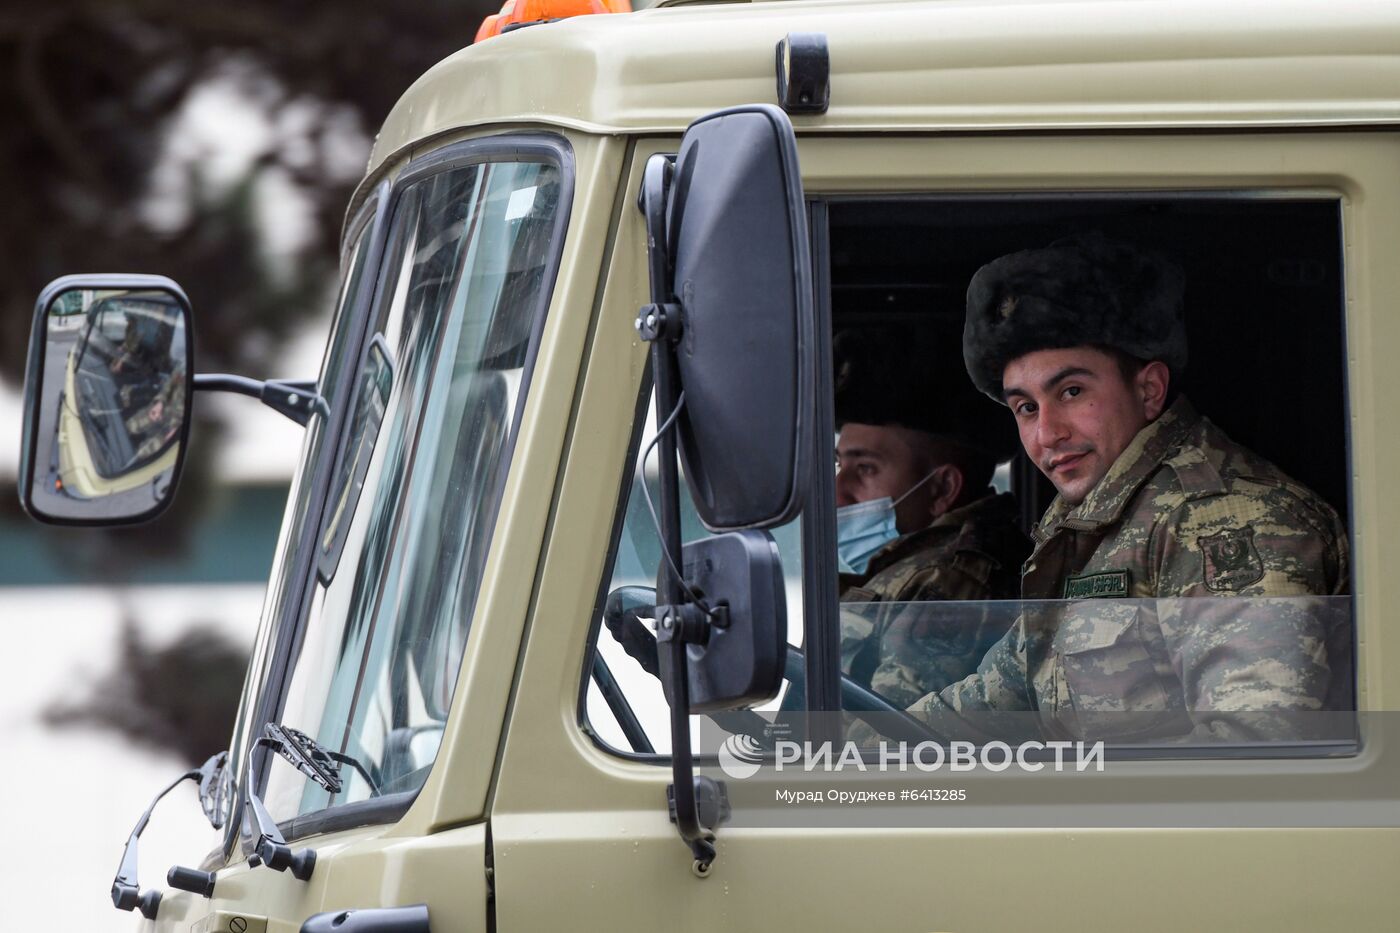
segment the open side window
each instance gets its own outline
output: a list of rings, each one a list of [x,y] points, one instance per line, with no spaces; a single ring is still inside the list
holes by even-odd
[[[945,481],[938,469],[962,445],[981,449],[963,478],[965,492],[920,524],[896,514],[885,551],[855,573],[841,553],[805,553],[804,574],[837,577],[841,596],[826,637],[840,646],[844,708],[872,709],[863,691],[902,710],[959,685],[1020,676],[1019,695],[972,689],[963,696],[1017,714],[996,725],[934,714],[927,718],[939,737],[1013,740],[1052,731],[1128,746],[1195,746],[1185,754],[1269,755],[1280,741],[1330,754],[1353,743],[1355,676],[1348,530],[1349,500],[1341,202],[1324,194],[1254,191],[1236,194],[1202,192],[834,198],[813,202],[819,297],[830,304],[830,330],[822,336],[834,359],[831,437],[839,453],[847,426],[919,428],[944,424],[887,495],[896,500],[932,472],[933,499]],[[1036,544],[1031,533],[1055,502],[1056,488],[1023,449],[1014,412],[977,394],[967,379],[962,342],[969,283],[979,268],[1003,255],[1093,234],[1166,258],[1181,270],[1189,364],[1173,376],[1170,409],[1188,404],[1212,426],[1209,445],[1231,447],[1205,451],[1209,468],[1186,469],[1200,453],[1200,438],[1183,436],[1176,445],[1185,484],[1177,541],[1164,530],[1113,566],[1086,565],[1023,599],[1021,566]],[[602,627],[584,714],[589,727],[613,749],[665,752],[649,722],[664,723],[665,706],[655,682]],[[656,536],[634,481],[625,494],[608,592],[655,574],[657,556],[645,548]],[[838,453],[835,506],[849,503],[856,474],[879,466]],[[1015,650],[1018,628],[1044,637],[1029,659]],[[628,738],[628,716],[640,723],[650,749]],[[1178,549],[1166,561],[1145,552],[1165,542]],[[1144,576],[1149,565],[1182,578],[1158,581]],[[1296,519],[1286,529],[1269,525],[1283,513]],[[859,387],[862,364],[877,387]],[[1229,495],[1208,490],[1212,474]],[[783,563],[795,580],[788,548]]]
[[[1130,744],[1229,745],[1241,753],[1276,742],[1351,741],[1353,720],[1324,712],[1354,710],[1353,624],[1347,532],[1348,501],[1341,207],[1336,198],[1254,192],[831,200],[827,209],[838,448],[838,500],[908,492],[909,482],[934,473],[912,500],[928,513],[898,516],[900,526],[861,574],[843,579],[840,619],[844,674],[923,719],[943,738],[1013,740],[1048,735]],[[1095,314],[1093,288],[1118,288],[1108,261],[1122,247],[1180,274],[1189,361],[1173,369],[1161,418],[1115,439],[1104,411],[1079,421],[1068,403],[1010,396],[1002,408],[968,391],[964,327],[971,304],[998,299],[1004,316],[1048,293],[1044,281],[1077,283],[1080,290],[1053,295],[1073,315]],[[1076,454],[1088,459],[1126,443],[1089,490],[1060,497],[1045,471]],[[994,297],[968,283],[994,259],[1056,243],[1099,244],[1023,260],[1012,271],[982,280],[1010,284]],[[847,473],[873,466],[843,450],[879,442],[909,461],[874,465],[907,473],[886,488]],[[1118,356],[1103,378],[1129,387],[1140,363]],[[1070,255],[1090,257],[1085,276],[1036,262]],[[962,471],[965,491],[944,502],[948,463]],[[1064,395],[1101,391],[1077,376],[1055,384]]]

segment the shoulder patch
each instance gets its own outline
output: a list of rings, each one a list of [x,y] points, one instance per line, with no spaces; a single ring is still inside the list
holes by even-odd
[[[1213,535],[1198,537],[1197,542],[1202,551],[1204,584],[1213,592],[1236,591],[1260,581],[1264,575],[1263,563],[1254,542],[1254,528],[1247,525],[1240,528],[1230,528]]]
[[[1129,570],[1123,569],[1068,577],[1065,582],[1063,595],[1064,599],[1106,598],[1124,598],[1129,595],[1130,587]]]

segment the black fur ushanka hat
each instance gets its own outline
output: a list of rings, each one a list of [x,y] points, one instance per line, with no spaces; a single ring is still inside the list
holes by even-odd
[[[833,344],[835,411],[838,428],[849,422],[879,426],[895,425],[931,434],[983,452],[999,463],[1011,458],[1020,447],[1014,421],[1003,410],[983,397],[956,365],[956,358],[938,350],[957,346],[956,324],[945,331],[874,327],[836,333]]]
[[[1159,255],[1146,253],[1095,233],[1058,240],[1044,248],[1008,254],[982,266],[969,283],[962,353],[969,376],[979,390],[1001,403],[1005,366],[1013,360],[1033,351],[1090,345],[1113,347],[1141,360],[1162,360],[1176,377],[1188,362],[1183,300],[1184,277],[1178,265]]]

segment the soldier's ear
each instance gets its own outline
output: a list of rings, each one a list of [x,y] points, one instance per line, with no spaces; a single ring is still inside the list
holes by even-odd
[[[1170,371],[1164,362],[1154,360],[1143,365],[1133,380],[1135,390],[1147,421],[1154,421],[1165,408],[1170,379]]]
[[[962,469],[955,464],[949,463],[937,468],[931,483],[936,484],[930,503],[930,520],[935,520],[952,509],[962,496],[966,483],[966,479]]]

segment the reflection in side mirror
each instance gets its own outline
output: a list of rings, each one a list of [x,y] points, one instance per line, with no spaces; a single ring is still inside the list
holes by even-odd
[[[172,497],[182,463],[190,418],[192,335],[188,300],[175,282],[160,276],[86,276],[60,277],[43,291],[37,304],[26,375],[25,420],[19,494],[25,508],[35,519],[56,524],[117,524],[148,520],[164,509]]]

